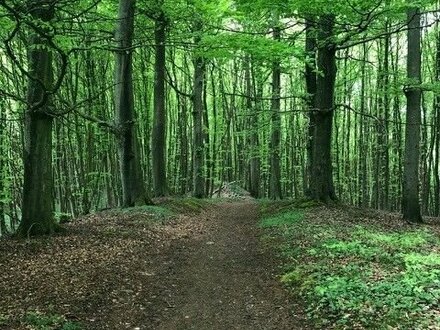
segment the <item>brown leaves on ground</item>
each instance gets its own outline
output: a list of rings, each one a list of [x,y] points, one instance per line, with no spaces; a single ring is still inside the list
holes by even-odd
[[[83,329],[229,329],[305,329],[303,314],[298,306],[294,307],[276,277],[277,264],[271,251],[263,249],[260,243],[260,231],[257,226],[259,216],[258,205],[252,201],[226,202],[208,207],[207,211],[200,211],[200,203],[192,201],[188,211],[198,209],[190,215],[180,215],[169,221],[151,221],[151,214],[142,211],[118,212],[113,211],[87,216],[69,225],[66,235],[25,241],[5,240],[0,242],[0,329],[31,329],[23,320],[26,314],[37,311],[44,315],[58,315],[69,321],[81,323]]]
[[[154,324],[156,311],[168,306],[165,296],[159,296],[157,292],[162,293],[168,289],[161,287],[160,277],[174,266],[162,258],[168,251],[174,240],[194,235],[203,230],[203,222],[190,221],[190,217],[181,215],[164,224],[152,222],[150,214],[141,212],[130,213],[116,212],[108,212],[86,216],[67,226],[69,234],[25,241],[7,240],[0,241],[0,317],[7,320],[0,323],[0,329],[27,329],[21,321],[27,313],[37,311],[47,314],[55,314],[65,316],[66,320],[79,321],[88,329],[134,329],[140,322]]]

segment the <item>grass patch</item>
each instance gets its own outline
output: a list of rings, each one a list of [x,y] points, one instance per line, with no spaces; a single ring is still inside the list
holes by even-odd
[[[277,227],[286,226],[299,222],[303,219],[303,212],[296,210],[290,210],[292,211],[288,211],[263,218],[260,223],[260,227],[264,228]]]
[[[23,322],[28,328],[38,330],[81,330],[82,328],[78,323],[69,321],[63,316],[55,314],[45,314],[38,312],[28,312],[25,316]]]
[[[313,215],[303,216],[305,210],[282,208],[281,212],[265,216],[261,223],[263,228],[271,228],[271,237],[276,228],[276,245],[285,261],[284,272],[281,278],[282,282],[306,301],[308,316],[319,328],[334,329],[351,329],[355,328],[376,329],[440,329],[440,263],[439,238],[427,229],[411,228],[390,232],[377,225],[360,225],[355,222],[331,220],[325,219],[324,211],[314,212]]]

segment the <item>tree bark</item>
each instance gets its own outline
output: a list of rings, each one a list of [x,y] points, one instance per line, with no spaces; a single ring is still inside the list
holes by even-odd
[[[193,196],[197,198],[201,198],[205,197],[205,187],[204,166],[205,161],[204,156],[205,152],[203,130],[203,115],[204,109],[203,94],[204,86],[205,64],[204,58],[197,53],[194,60],[194,80],[193,103],[193,151]],[[195,33],[201,33],[202,29],[202,25],[200,22],[196,22],[195,27]],[[201,39],[198,34],[195,38],[195,44],[197,45]]]
[[[420,18],[420,9],[411,7],[407,10],[408,28],[407,36],[408,40],[407,67],[408,85],[405,89],[405,93],[407,101],[407,111],[405,131],[405,145],[402,206],[403,219],[409,222],[415,223],[419,223],[423,222],[420,209],[419,182],[420,134],[421,112],[421,41]]]
[[[163,12],[160,12],[155,21],[155,70],[154,93],[154,113],[152,137],[152,166],[154,193],[156,197],[164,196],[168,194],[166,171],[166,123],[167,117],[165,103],[165,70],[166,50],[165,46],[166,38],[166,19]]]
[[[251,65],[249,56],[246,56],[244,66],[245,64],[245,74],[246,94],[247,98],[246,103],[247,110],[250,116],[250,151],[249,174],[249,191],[252,197],[256,198],[260,198],[260,159],[259,150],[260,146],[258,132],[258,115],[252,113],[256,110],[254,110],[254,103],[252,99],[252,79],[251,74],[254,74],[251,71]]]
[[[273,62],[272,69],[272,89],[271,112],[271,131],[270,154],[270,174],[269,197],[272,199],[282,199],[280,158],[281,150],[281,120],[280,107],[281,85],[281,67],[279,59],[277,59]],[[273,37],[275,41],[280,41],[280,28],[275,25],[273,32]]]
[[[316,46],[317,48],[315,28],[313,22],[313,18],[306,18],[306,34],[305,49],[308,59],[305,64],[305,75],[306,85],[307,101],[306,101],[309,119],[308,128],[307,153],[306,186],[305,196],[310,197],[310,187],[313,164],[313,141],[315,126],[315,115],[317,82],[316,65]]]
[[[336,63],[336,50],[335,46],[330,39],[333,35],[334,19],[334,15],[324,15],[319,18],[318,27],[318,58],[317,62],[319,74],[317,78],[315,125],[313,136],[313,155],[312,153],[313,164],[311,170],[310,195],[311,198],[325,202],[329,202],[336,199],[333,181],[332,169],[331,146],[332,129],[334,109],[334,94],[336,74],[337,70]]]
[[[434,203],[434,216],[438,217],[440,214],[440,168],[439,164],[440,160],[438,156],[440,154],[440,97],[438,94],[434,99],[434,111],[435,123],[437,128],[434,135],[434,149],[435,155],[438,155],[434,159],[434,197],[433,195]],[[438,30],[436,37],[436,47],[435,70],[435,77],[437,81],[440,81],[440,31]],[[439,28],[437,25],[437,29]]]
[[[30,77],[28,82],[27,95],[27,109],[25,113],[24,144],[24,178],[22,212],[22,218],[17,234],[23,237],[37,235],[52,234],[60,228],[54,220],[54,190],[52,156],[52,135],[53,117],[50,113],[52,106],[50,92],[53,81],[52,52],[47,46],[47,42],[39,33],[35,33],[31,36],[28,54],[28,69]],[[52,1],[33,1],[29,4],[32,17],[49,23],[54,18],[54,7]]]
[[[118,136],[119,161],[122,186],[122,207],[128,207],[149,203],[144,184],[140,163],[137,142],[135,138],[134,113],[133,80],[132,75],[132,44],[134,28],[135,0],[120,0],[119,6],[118,23],[118,27],[116,37],[117,45],[115,75],[115,108],[117,124],[119,129]]]

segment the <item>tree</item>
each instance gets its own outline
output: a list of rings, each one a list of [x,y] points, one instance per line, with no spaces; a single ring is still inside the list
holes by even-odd
[[[269,197],[273,199],[282,199],[280,156],[281,150],[281,117],[280,113],[281,81],[281,67],[279,59],[275,59],[272,65],[272,89],[271,112],[271,128],[272,130],[271,135],[270,150],[271,154],[270,159],[270,174]],[[273,39],[276,41],[280,41],[281,35],[278,18],[273,29]]]
[[[120,172],[122,184],[122,207],[129,207],[140,204],[145,204],[149,202],[146,194],[140,166],[137,143],[135,136],[133,86],[132,57],[133,50],[132,45],[134,30],[135,0],[120,0],[119,5],[118,24],[116,38],[117,44],[115,74],[115,107],[118,130],[117,137],[118,141]]]
[[[163,11],[160,8],[155,15],[155,30],[154,34],[155,38],[155,70],[154,93],[154,113],[152,137],[152,164],[154,195],[157,197],[167,195],[166,158],[166,120],[165,95],[165,77],[166,69],[165,65],[166,55],[166,50],[165,46],[166,38],[166,26],[167,22],[166,17]]]
[[[259,153],[260,144],[258,130],[258,116],[254,113],[256,109],[254,107],[255,100],[252,99],[252,88],[253,90],[252,81],[253,75],[251,71],[251,61],[250,56],[246,56],[244,60],[245,72],[246,96],[246,107],[249,113],[249,127],[250,131],[249,146],[250,150],[249,171],[249,191],[252,197],[256,198],[260,198],[260,187],[261,181],[260,158]]]
[[[54,218],[54,189],[52,159],[52,128],[53,124],[52,99],[51,95],[53,80],[52,54],[49,44],[49,38],[43,26],[41,31],[33,31],[29,41],[28,56],[28,72],[27,107],[25,115],[24,150],[24,172],[22,216],[18,234],[22,236],[51,234],[60,229]],[[34,20],[43,22],[48,23],[55,17],[55,7],[53,1],[29,1],[28,10]]]
[[[204,175],[205,155],[205,150],[203,138],[204,133],[203,128],[204,106],[203,97],[205,73],[205,61],[201,54],[199,49],[196,50],[194,61],[193,103],[193,127],[194,131],[193,144],[193,195],[197,198],[203,198],[205,195],[205,179]],[[194,42],[196,46],[200,43],[203,24],[199,17],[197,18],[194,24],[194,31],[195,35]]]
[[[332,41],[335,18],[333,14],[323,14],[319,19],[317,25],[318,51],[317,68],[320,73],[317,78],[316,89],[316,110],[313,115],[314,117],[314,125],[313,136],[311,176],[310,185],[310,197],[314,199],[326,202],[336,199],[333,181],[331,150],[332,127],[333,123],[335,82],[337,69],[336,64],[336,46]]]
[[[408,84],[405,89],[405,93],[407,101],[407,107],[405,131],[405,146],[404,165],[403,182],[402,211],[404,220],[414,223],[419,223],[423,222],[420,209],[419,182],[420,137],[421,109],[421,52],[420,44],[421,40],[420,19],[420,8],[410,5],[407,11],[408,32],[407,33],[408,42],[407,51],[407,70]]]
[[[313,160],[313,142],[315,126],[314,120],[315,118],[316,94],[317,83],[316,64],[316,47],[317,49],[314,22],[314,17],[307,17],[305,23],[306,32],[305,49],[307,58],[305,62],[305,71],[306,93],[306,101],[309,121],[308,126],[307,149],[307,157],[306,182],[307,182],[305,194],[306,196],[310,197],[310,184],[312,176]]]

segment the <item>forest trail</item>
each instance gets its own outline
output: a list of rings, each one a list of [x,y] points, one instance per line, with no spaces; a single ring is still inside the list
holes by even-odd
[[[0,313],[0,329],[34,329],[33,324],[55,320],[78,323],[83,330],[141,330],[150,329],[167,330],[278,329],[282,330],[307,329],[301,307],[295,305],[277,278],[277,261],[272,250],[263,246],[258,226],[259,212],[257,203],[250,200],[216,203],[200,213],[180,214],[172,220],[155,222],[148,207],[136,210],[92,214],[67,225],[68,234],[27,241],[8,240],[0,241]],[[60,329],[59,324],[46,329]]]
[[[292,317],[286,291],[282,289],[274,274],[276,267],[272,256],[262,250],[257,224],[259,216],[256,202],[241,202],[227,203],[218,206],[206,216],[205,228],[199,237],[190,240],[183,246],[176,246],[176,252],[172,255],[175,277],[166,279],[179,284],[171,297],[171,308],[163,315],[157,329],[243,329],[305,329],[301,322]]]

